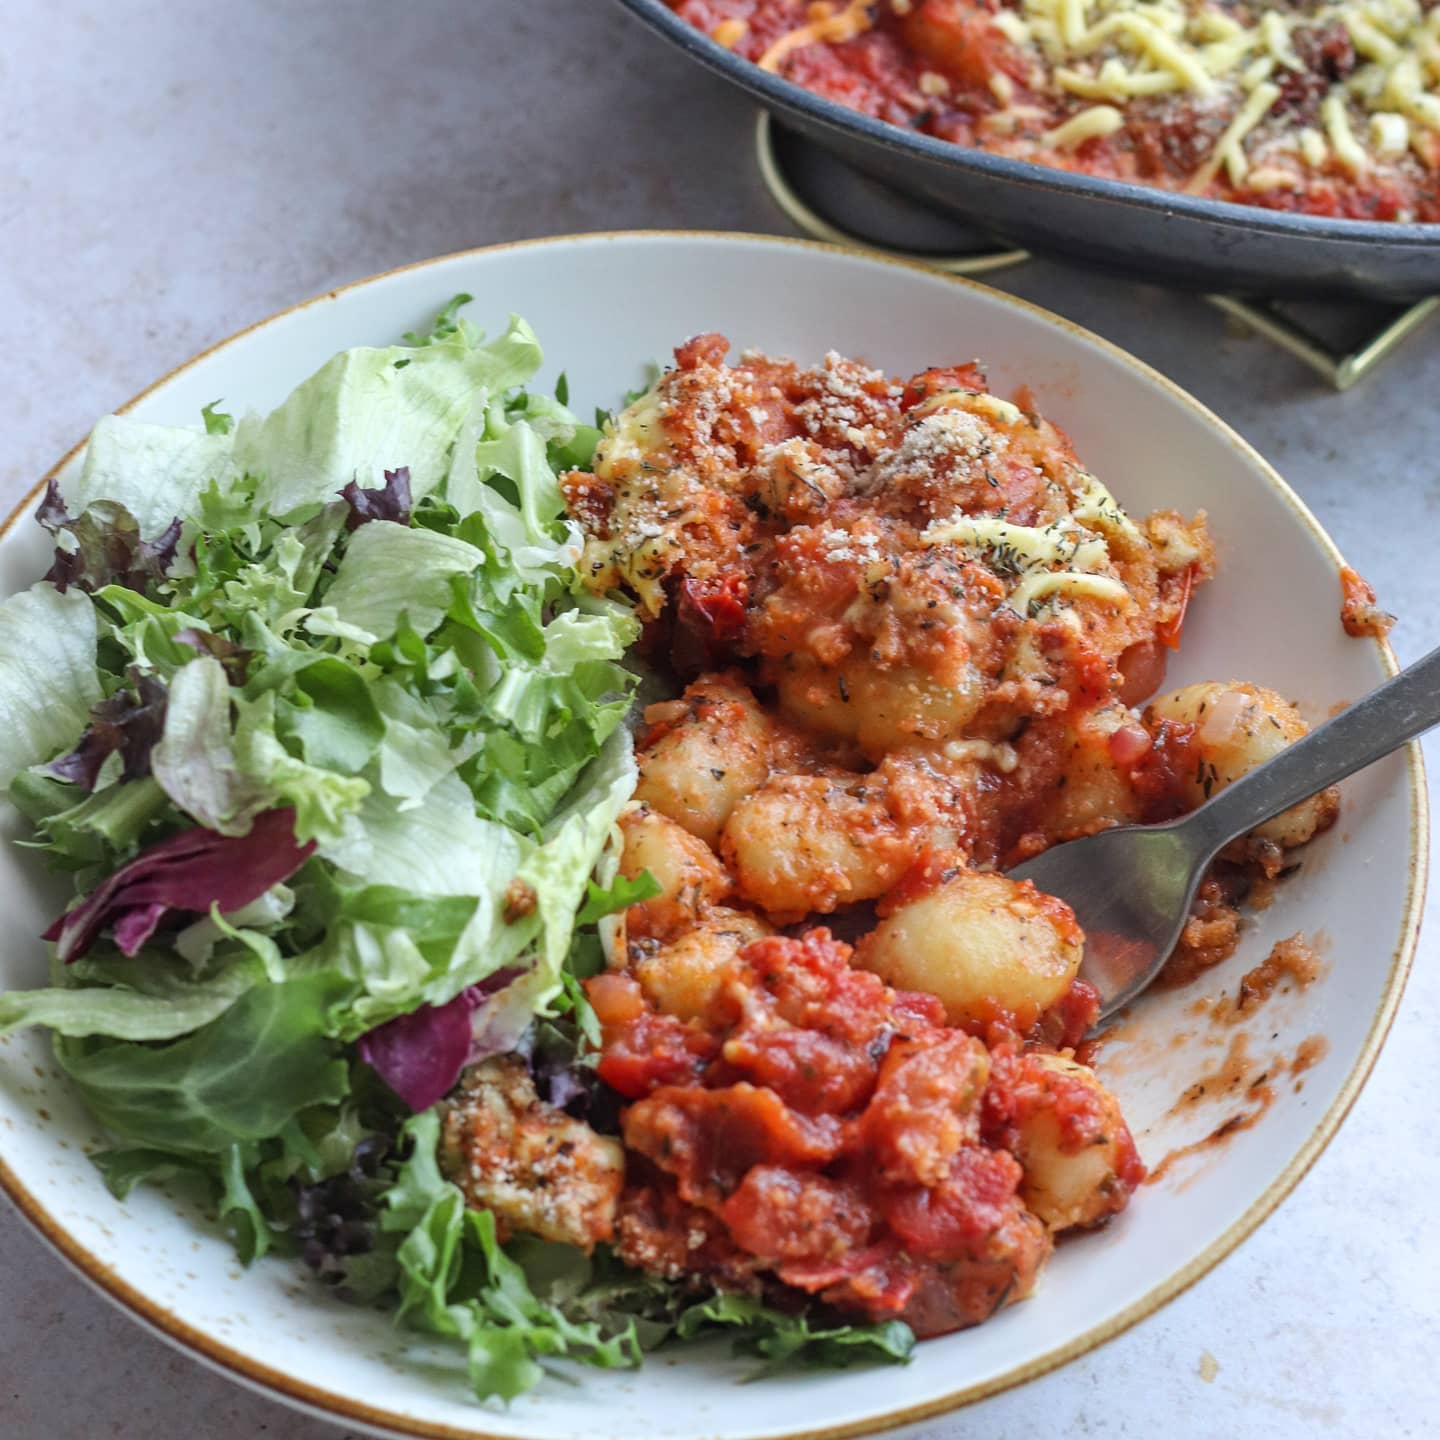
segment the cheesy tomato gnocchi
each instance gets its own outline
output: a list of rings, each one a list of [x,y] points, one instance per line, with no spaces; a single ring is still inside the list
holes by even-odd
[[[647,620],[646,655],[674,681],[675,698],[648,707],[637,741],[640,783],[623,823],[622,873],[654,876],[656,893],[630,909],[608,970],[588,983],[603,1035],[599,1074],[625,1101],[626,1178],[613,1229],[621,1258],[659,1274],[761,1294],[803,1291],[851,1317],[904,1319],[922,1336],[973,1324],[1029,1293],[1057,1235],[1101,1223],[1124,1208],[1144,1172],[1116,1100],[1073,1052],[1097,1016],[1096,995],[1078,976],[1084,938],[1069,907],[1002,872],[1049,845],[1113,824],[1166,818],[1190,808],[1305,731],[1296,710],[1274,692],[1236,681],[1193,686],[1155,698],[1192,597],[1214,568],[1204,514],[1130,516],[1028,395],[995,397],[975,364],[928,370],[902,383],[835,353],[811,368],[749,352],[730,366],[726,339],[706,334],[679,347],[675,366],[609,426],[590,471],[564,477],[568,504],[585,532],[583,572],[596,592],[626,592]],[[1213,927],[1251,879],[1334,820],[1334,796],[1324,796],[1263,827],[1233,850],[1202,896],[1205,958],[1224,953]]]
[[[1440,9],[1433,0],[1294,0],[1283,6],[1177,0],[666,0],[681,18],[763,69],[866,115],[962,145],[1056,168],[1277,210],[1350,218],[1434,222],[1440,219]]]

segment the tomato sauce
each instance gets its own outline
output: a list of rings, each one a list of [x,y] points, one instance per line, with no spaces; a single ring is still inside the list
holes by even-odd
[[[1394,625],[1396,617],[1378,608],[1376,593],[1372,585],[1349,566],[1341,569],[1342,600],[1341,615],[1342,625],[1347,634],[1355,638],[1373,637],[1382,639]]]
[[[1005,1144],[1019,1115],[1039,1101],[1018,1044],[1012,1040],[991,1053],[982,1041],[945,1023],[944,1010],[931,995],[894,990],[873,974],[851,967],[849,947],[819,928],[799,937],[768,936],[741,949],[705,1014],[685,1020],[655,1012],[630,977],[614,972],[588,981],[588,995],[604,1030],[599,1075],[630,1102],[622,1123],[632,1171],[618,1227],[620,1255],[632,1263],[678,1275],[717,1275],[751,1290],[786,1285],[867,1320],[903,1318],[922,1336],[981,1322],[1001,1304],[1027,1293],[1052,1245],[1048,1233],[1017,1196],[1023,1169]],[[1045,1098],[1055,1108],[1064,1144],[1077,1150],[1095,1142],[1096,1109],[1086,1086],[1073,1085]],[[1121,1180],[1123,1202],[1143,1175],[1131,1147]],[[1080,993],[1079,1012],[1093,1019],[1093,993]],[[695,1244],[676,1246],[677,1232]]]
[[[706,333],[678,347],[675,367],[608,425],[591,473],[573,472],[561,484],[586,533],[586,577],[594,591],[629,590],[648,619],[652,658],[681,693],[644,710],[634,808],[624,819],[623,874],[651,870],[662,894],[627,912],[606,973],[587,982],[602,1034],[597,1074],[621,1101],[627,1177],[612,1232],[622,1260],[673,1280],[755,1294],[792,1309],[810,1297],[850,1318],[903,1320],[924,1336],[978,1323],[1031,1290],[1056,1236],[1102,1223],[1124,1208],[1144,1173],[1116,1099],[1074,1055],[1099,1017],[1098,993],[1076,977],[1083,938],[1068,905],[994,874],[1058,841],[1115,823],[1162,820],[1190,809],[1203,755],[1198,727],[1130,709],[1156,688],[1214,558],[1203,519],[1169,511],[1129,518],[1027,391],[996,398],[977,362],[942,365],[901,380],[833,352],[812,368],[746,351],[732,367],[724,337]],[[1190,976],[1233,951],[1249,864],[1220,866],[1203,888],[1173,972]]]

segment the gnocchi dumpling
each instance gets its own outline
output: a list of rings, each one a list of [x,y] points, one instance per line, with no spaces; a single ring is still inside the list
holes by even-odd
[[[621,875],[633,880],[648,871],[660,887],[660,893],[626,911],[627,932],[632,936],[651,936],[664,939],[696,923],[706,910],[724,896],[730,887],[728,874],[708,846],[673,820],[641,804],[624,812],[619,821],[624,840],[620,864]]]
[[[856,961],[898,988],[928,992],[941,1001],[950,1024],[977,1027],[1008,1016],[1019,1029],[1026,1030],[1067,992],[1078,970],[1083,952],[1083,935],[1068,906],[1024,883],[993,873],[962,871],[936,889],[896,910],[857,945]]]
[[[716,906],[700,924],[664,947],[637,946],[632,951],[632,971],[649,1001],[664,1013],[682,1020],[703,1019],[718,995],[728,966],[743,947],[771,933],[771,927],[750,913]]]
[[[1047,835],[1060,842],[1110,826],[1140,821],[1142,811],[1141,800],[1130,781],[1123,742],[1148,746],[1148,738],[1129,709],[1115,704],[1060,723],[1055,741],[1060,762],[1055,785],[1047,794],[1043,825]],[[1037,744],[1042,742],[1041,726],[1035,726]],[[1131,740],[1132,730],[1139,740]]]
[[[1124,1207],[1139,1172],[1132,1139],[1116,1100],[1090,1069],[1060,1054],[1031,1051],[1018,1059],[1023,1077],[1017,1088],[1017,1111],[1008,1145],[1025,1171],[1019,1192],[1027,1207],[1053,1232],[1077,1226],[1091,1225]]]
[[[682,699],[647,710],[647,720],[660,711],[657,737],[637,755],[640,778],[634,797],[677,823],[706,844],[714,847],[730,813],[741,798],[758,788],[769,775],[770,726],[747,687],[727,677],[709,677],[688,687]]]
[[[782,923],[803,919],[809,913],[831,913],[841,904],[877,898],[894,885],[912,860],[912,843],[903,835],[884,803],[884,788],[859,776],[798,775],[775,777],[754,794],[740,801],[725,825],[720,850],[735,880],[739,895]]]
[[[1191,806],[1199,806],[1214,793],[1270,759],[1309,732],[1295,707],[1275,692],[1259,685],[1241,682],[1205,682],[1188,686],[1154,700],[1145,712],[1148,724],[1161,720],[1196,726],[1193,743],[1198,756],[1196,767],[1180,777],[1184,796]],[[1289,848],[1301,845],[1332,824],[1338,811],[1338,792],[1332,787],[1257,827],[1251,837]]]
[[[878,667],[866,656],[850,656],[835,668],[821,667],[804,656],[794,655],[767,668],[783,710],[793,721],[822,734],[856,741],[865,753],[878,760],[893,750],[924,740],[941,740],[961,735],[980,707],[985,693],[984,679],[968,665],[958,680],[940,680],[913,666]]]

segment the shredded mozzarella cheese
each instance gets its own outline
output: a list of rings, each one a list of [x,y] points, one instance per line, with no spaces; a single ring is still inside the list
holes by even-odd
[[[1043,527],[1016,525],[993,516],[972,516],[959,515],[946,520],[932,522],[921,535],[922,544],[932,545],[952,543],[984,555],[1002,555],[1023,570],[1061,563],[1086,571],[1098,570],[1108,562],[1108,551],[1104,540],[1078,527],[1058,523]]]
[[[1082,111],[1044,134],[1043,143],[1049,147],[1068,150],[1092,139],[1105,137],[1118,131],[1124,124],[1124,115],[1112,105],[1096,105]]]
[[[776,40],[757,61],[759,68],[778,74],[784,62],[794,51],[814,43],[837,43],[852,39],[870,29],[873,0],[852,0],[839,14],[829,13],[810,20]]]
[[[1117,605],[1131,602],[1130,592],[1123,583],[1113,578],[1074,571],[1045,571],[1027,576],[1011,593],[1006,604],[1023,616],[1041,601],[1057,595],[1090,599]]]
[[[1024,414],[1015,404],[990,394],[981,392],[960,390],[944,392],[931,396],[914,408],[912,415],[917,418],[932,414],[943,409],[955,409],[985,416],[1003,425],[1012,426],[1023,422]]]
[[[1017,103],[1017,84],[1070,96],[1081,106],[1036,137],[1042,147],[1063,151],[1115,134],[1126,125],[1124,105],[1143,96],[1192,95],[1200,113],[1231,117],[1185,188],[1202,193],[1223,170],[1230,184],[1258,190],[1305,182],[1305,175],[1335,164],[1357,176],[1375,163],[1397,163],[1411,149],[1428,165],[1440,151],[1440,8],[1422,8],[1421,0],[1339,0],[1294,8],[1252,7],[1242,20],[1211,0],[1002,0],[988,23],[1009,46],[1029,56],[1029,76],[1009,65],[992,71],[987,85],[1002,109],[978,119],[991,134],[1024,135],[1027,107]],[[792,55],[808,45],[850,41],[874,26],[877,0],[796,0],[797,25],[770,44],[756,63],[767,71],[781,74]],[[1296,49],[1296,32],[1314,33],[1339,24],[1364,63],[1344,80],[1311,68]],[[1322,86],[1319,130],[1287,118],[1279,125],[1268,124],[1287,74],[1318,75]],[[918,96],[933,100],[947,95],[950,81],[940,69],[926,69],[916,80]],[[734,47],[746,33],[744,22],[723,21],[712,32],[718,43]],[[890,10],[901,19],[915,13],[914,0],[889,0]]]
[[[1356,175],[1375,159],[1394,160],[1411,147],[1423,158],[1440,147],[1440,9],[1422,10],[1420,0],[1336,0],[1332,4],[1281,9],[1263,7],[1247,22],[1198,0],[1014,0],[1016,10],[1002,10],[992,23],[1012,44],[1031,46],[1050,62],[1050,80],[1060,92],[1091,103],[1040,137],[1045,147],[1066,149],[1120,128],[1110,111],[1137,97],[1184,92],[1206,106],[1234,109],[1231,121],[1186,187],[1197,192],[1210,184],[1223,166],[1231,184],[1263,188],[1302,181],[1299,171],[1322,169],[1333,160]],[[1270,115],[1285,74],[1307,71],[1295,47],[1295,32],[1340,24],[1365,64],[1345,80],[1323,78],[1322,115],[1325,136],[1307,125],[1251,135]],[[1385,118],[1365,124],[1365,113]]]

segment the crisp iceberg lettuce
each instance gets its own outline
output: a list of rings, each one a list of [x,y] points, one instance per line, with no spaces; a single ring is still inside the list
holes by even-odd
[[[96,653],[98,633],[94,605],[86,594],[71,589],[62,595],[49,583],[41,583],[0,603],[0,786],[9,785],[18,773],[70,747],[82,734],[92,708],[103,695]]]
[[[80,473],[60,486],[66,507],[76,515],[100,500],[123,504],[147,538],[164,530],[173,518],[196,515],[202,495],[214,483],[233,493],[242,477],[252,477],[246,506],[253,516],[283,515],[329,501],[349,483],[368,490],[384,487],[386,471],[405,466],[415,500],[435,490],[448,473],[456,440],[477,402],[483,407],[532,377],[543,358],[536,337],[523,320],[513,316],[507,330],[491,344],[472,345],[463,330],[430,345],[351,349],[332,358],[267,416],[247,416],[231,429],[163,426],[123,416],[107,416],[94,429]]]

